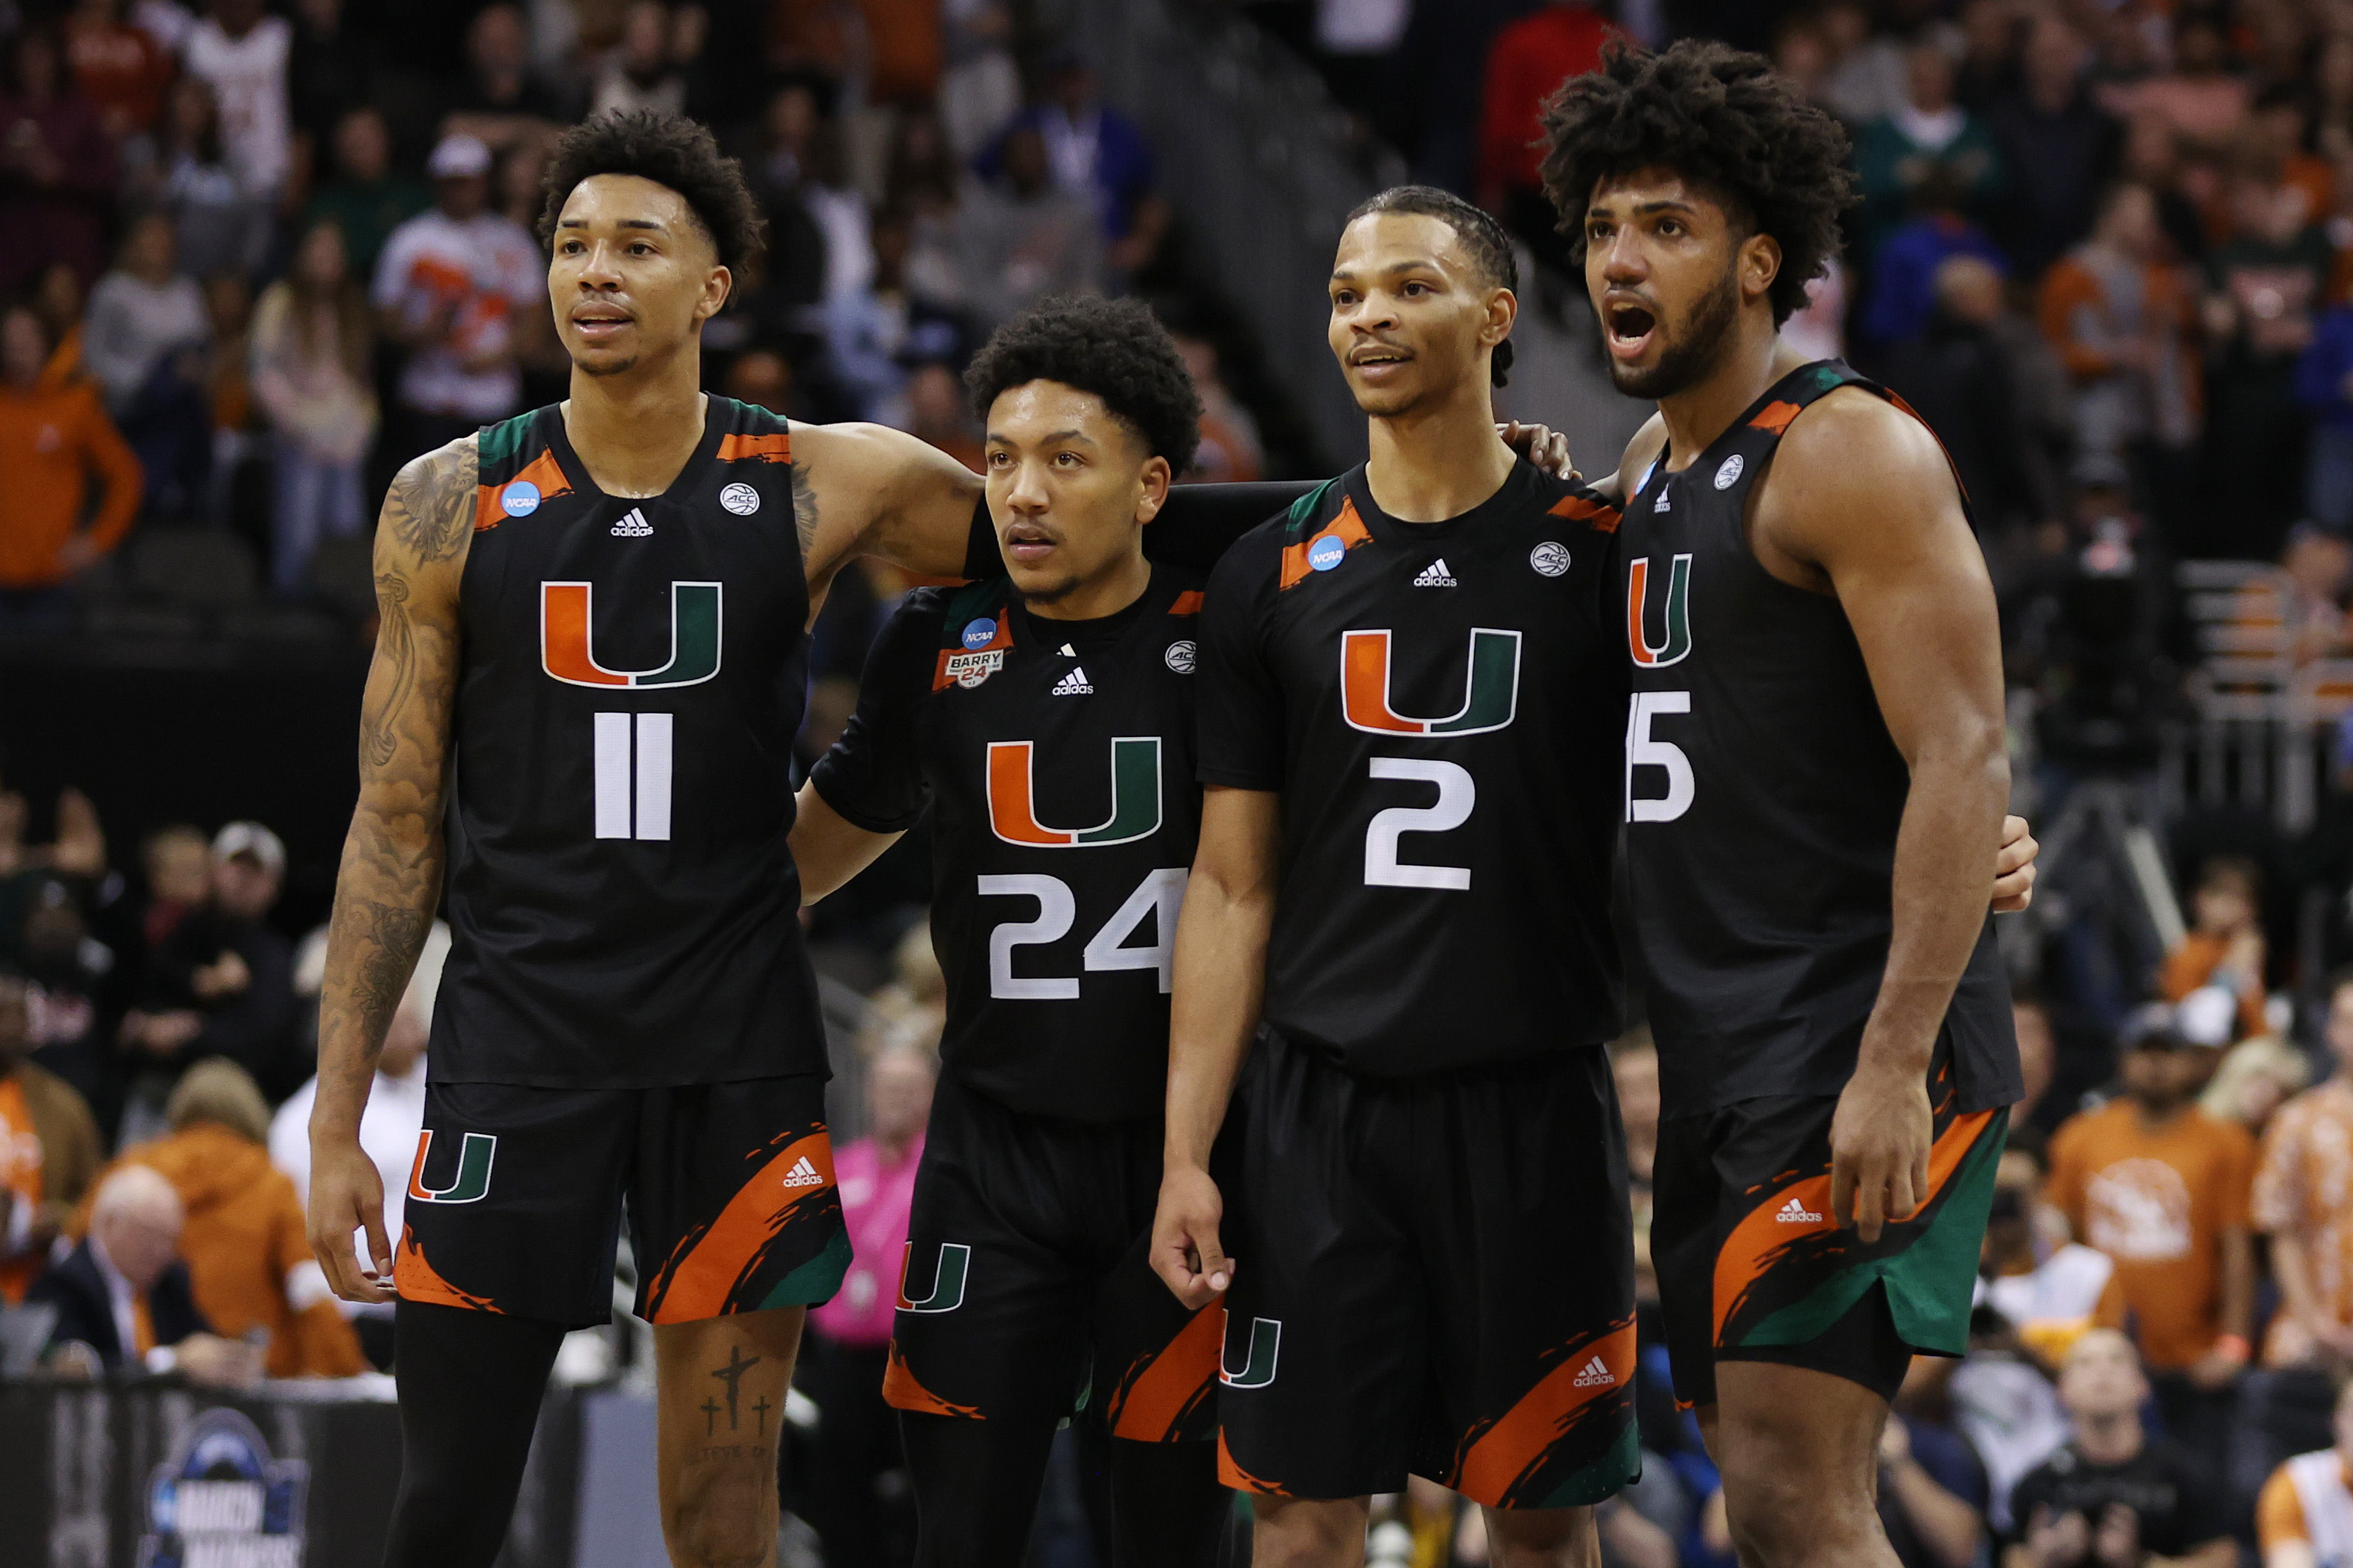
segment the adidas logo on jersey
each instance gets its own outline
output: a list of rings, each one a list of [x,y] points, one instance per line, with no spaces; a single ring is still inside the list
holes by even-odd
[[[611,527],[610,532],[614,537],[638,538],[649,536],[653,531],[649,523],[644,517],[640,509],[633,508]]]
[[[1820,1224],[1823,1217],[1820,1214],[1810,1211],[1798,1197],[1793,1196],[1776,1214],[1777,1223],[1790,1224]]]
[[[824,1178],[817,1170],[808,1157],[802,1156],[782,1180],[782,1185],[788,1188],[824,1186]]]
[[[1606,1365],[1598,1353],[1580,1370],[1573,1381],[1574,1387],[1614,1386],[1618,1380]]]
[[[1452,576],[1444,559],[1440,557],[1433,562],[1419,575],[1413,580],[1413,585],[1422,587],[1453,587],[1458,585],[1457,580]]]
[[[1051,695],[1078,695],[1092,694],[1094,689],[1089,681],[1082,666],[1072,668],[1052,688]]]

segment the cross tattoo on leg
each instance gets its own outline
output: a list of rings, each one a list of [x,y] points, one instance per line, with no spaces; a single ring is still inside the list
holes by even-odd
[[[754,1406],[757,1419],[757,1426],[755,1429],[755,1436],[765,1437],[765,1415],[771,1406],[770,1403],[764,1396],[757,1401]]]
[[[741,1345],[731,1346],[731,1358],[728,1366],[712,1370],[711,1376],[724,1381],[726,1404],[732,1431],[740,1428],[738,1406],[740,1383],[744,1374],[764,1358],[756,1357],[744,1358]]]
[[[712,1436],[715,1431],[715,1417],[720,1406],[715,1397],[707,1400],[700,1408],[706,1415],[706,1437]]]

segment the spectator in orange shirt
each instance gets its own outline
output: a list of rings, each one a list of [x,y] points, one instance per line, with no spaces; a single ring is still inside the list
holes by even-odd
[[[106,415],[95,388],[86,383],[47,384],[42,377],[50,347],[37,313],[28,306],[14,305],[0,312],[0,630],[54,628],[69,616],[71,605],[63,586],[71,576],[110,552],[128,530],[141,500],[143,481],[138,462]],[[79,528],[90,471],[102,475],[105,493],[89,529]]]
[[[1539,260],[1573,278],[1566,238],[1556,228],[1559,216],[1544,192],[1537,167],[1541,106],[1568,78],[1596,69],[1611,28],[1593,6],[1576,0],[1556,0],[1498,30],[1488,48],[1482,91],[1476,184],[1477,200],[1531,246]]]
[[[309,1246],[302,1206],[290,1178],[270,1163],[267,1146],[269,1110],[248,1074],[227,1059],[211,1058],[189,1068],[165,1107],[170,1133],[125,1152],[114,1165],[142,1164],[165,1176],[178,1194],[186,1215],[178,1254],[187,1264],[196,1306],[218,1334],[241,1340],[258,1327],[268,1333],[265,1369],[272,1377],[348,1376],[368,1370],[353,1331],[343,1319]]]
[[[2194,927],[2170,952],[2159,974],[2159,992],[2167,1002],[2179,1004],[2192,993],[2211,986],[2226,991],[2237,999],[2237,1026],[2233,1038],[2268,1032],[2263,976],[2267,952],[2259,917],[2260,874],[2253,862],[2237,856],[2211,858],[2203,867],[2193,896]]]
[[[2164,236],[2157,199],[2147,185],[2127,183],[2116,187],[2104,198],[2091,237],[2051,267],[2041,286],[2037,324],[2063,365],[2074,390],[2078,451],[2121,459],[2128,449],[2146,442],[2185,450],[2198,433],[2200,389],[2194,335],[2197,319],[2194,294],[2183,273],[2161,260]]]
[[[34,1044],[27,985],[21,976],[0,971],[0,1305],[20,1302],[32,1281],[46,1268],[51,1245],[91,1184],[101,1152],[98,1129],[85,1100],[69,1084],[29,1059]]]
[[[2186,1043],[2169,1005],[2144,1007],[2127,1025],[2120,1073],[2125,1094],[2063,1124],[2052,1137],[2048,1199],[2063,1213],[2076,1237],[2115,1259],[2116,1286],[2170,1432],[2202,1453],[2218,1475],[2234,1384],[2250,1356],[2255,1276],[2248,1204],[2256,1147],[2245,1129],[2208,1116],[2191,1098],[2208,1071],[2210,1052]]]
[[[2340,971],[2332,980],[2325,1037],[2337,1068],[2329,1079],[2293,1099],[2278,1114],[2266,1134],[2253,1188],[2252,1220],[2270,1237],[2272,1266],[2283,1300],[2265,1338],[2264,1363],[2274,1367],[2312,1366],[2339,1371],[2353,1367],[2353,971]]]
[[[2332,1418],[2333,1446],[2292,1458],[2274,1470],[2261,1490],[2256,1506],[2256,1533],[2263,1568],[2326,1568],[2353,1560],[2353,1383],[2347,1384],[2337,1395]]]

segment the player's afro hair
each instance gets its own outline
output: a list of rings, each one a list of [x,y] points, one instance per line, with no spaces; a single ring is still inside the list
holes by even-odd
[[[1545,105],[1542,179],[1577,261],[1583,262],[1586,209],[1598,183],[1651,167],[1671,168],[1724,204],[1735,225],[1775,238],[1783,261],[1768,292],[1777,326],[1803,304],[1806,283],[1821,275],[1840,247],[1839,215],[1855,200],[1846,132],[1831,115],[1807,103],[1764,57],[1710,41],[1683,40],[1657,54],[1620,46],[1606,51],[1599,69],[1569,79]]]
[[[691,119],[651,110],[602,114],[564,132],[551,150],[542,178],[543,204],[536,228],[542,246],[550,245],[565,203],[582,181],[603,174],[640,176],[678,193],[712,239],[720,263],[733,270],[765,248],[765,220],[736,161],[722,153],[709,128]]]
[[[1187,365],[1169,333],[1146,308],[1135,300],[1071,296],[1046,299],[999,327],[965,371],[965,381],[976,415],[985,421],[996,398],[1008,389],[1042,379],[1097,395],[1110,413],[1137,432],[1150,454],[1163,457],[1178,475],[1188,468],[1198,445],[1201,403]]]
[[[1517,292],[1518,281],[1515,255],[1506,231],[1492,215],[1451,192],[1427,185],[1392,186],[1360,204],[1348,214],[1344,227],[1370,214],[1389,212],[1434,216],[1451,226],[1488,284]],[[1491,364],[1491,382],[1497,387],[1506,386],[1514,352],[1508,337],[1493,348]]]

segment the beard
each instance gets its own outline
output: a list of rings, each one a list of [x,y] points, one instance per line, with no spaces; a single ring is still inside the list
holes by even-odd
[[[1694,309],[1688,326],[1677,340],[1663,346],[1656,363],[1649,367],[1629,366],[1610,359],[1609,368],[1613,386],[1624,395],[1654,400],[1673,395],[1706,379],[1721,362],[1732,334],[1739,307],[1738,289],[1732,268],[1727,267],[1717,287],[1702,297]],[[1661,320],[1653,331],[1664,329]]]
[[[633,354],[623,360],[601,363],[586,363],[575,358],[573,362],[574,365],[585,374],[594,377],[602,377],[623,374],[635,368],[638,357]]]
[[[1081,578],[1075,573],[1059,582],[1039,588],[1017,590],[1026,607],[1052,604],[1068,597],[1081,586]]]

